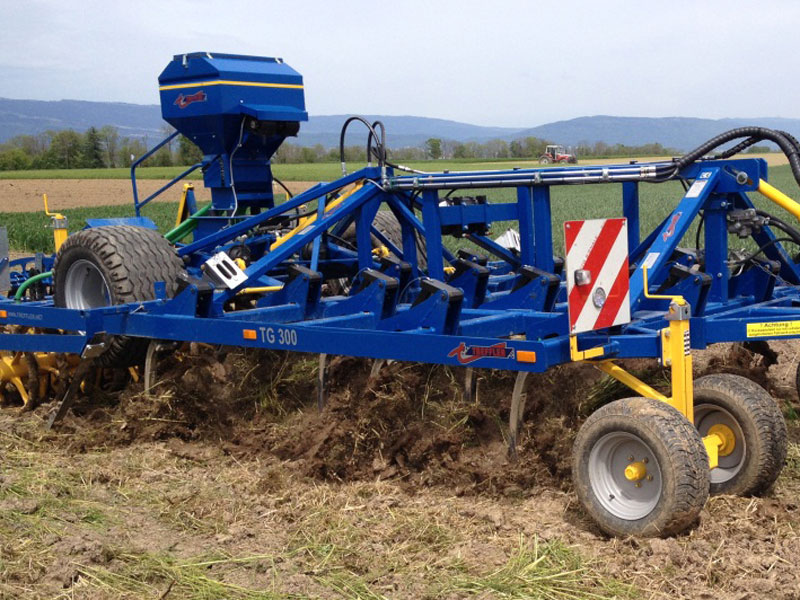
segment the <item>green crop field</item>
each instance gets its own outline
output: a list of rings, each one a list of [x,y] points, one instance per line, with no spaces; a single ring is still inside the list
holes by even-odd
[[[0,171],[0,180],[6,179],[130,179],[130,168],[103,168],[101,169],[59,169]],[[284,181],[330,181],[342,176],[341,164],[337,162],[320,163],[272,164],[274,175]],[[405,163],[409,167],[420,170],[436,171],[449,170],[475,170],[512,168],[516,166],[538,166],[537,162],[530,159],[524,160],[504,160],[488,161],[454,160],[421,161]],[[182,172],[187,168],[182,166],[173,167],[144,167],[137,169],[137,179],[170,180]],[[201,174],[199,170],[187,176],[191,180],[201,180]],[[359,163],[348,163],[348,171],[352,172],[363,165]],[[619,161],[625,162],[626,158]]]
[[[607,185],[559,186],[552,188],[552,200],[555,254],[563,254],[563,241],[562,224],[565,220],[609,217],[621,215],[621,186],[617,184]],[[49,218],[42,213],[0,213],[0,225],[8,228],[10,244],[15,251],[52,251],[52,233],[49,227]],[[684,192],[678,181],[659,184],[644,184],[640,186],[641,214],[641,232],[643,237],[658,225],[674,207]],[[67,209],[62,212],[68,217],[71,232],[85,227],[85,218],[120,217],[133,215],[130,205]],[[143,215],[151,218],[164,233],[173,226],[176,207],[175,203],[154,203],[144,209]],[[779,166],[771,168],[771,183],[792,196],[798,197],[797,185],[788,166]],[[757,194],[751,194],[757,205],[793,223],[795,218]],[[515,190],[511,189],[484,190],[492,202],[510,202],[516,200]],[[492,236],[498,236],[515,223],[498,222],[492,225]],[[466,246],[466,241],[449,239],[446,245],[451,249]],[[685,245],[694,246],[694,228],[689,233]],[[286,165],[293,167],[321,167],[320,165]],[[746,247],[751,247],[748,242],[731,242]],[[481,190],[472,190],[469,194],[478,194]]]

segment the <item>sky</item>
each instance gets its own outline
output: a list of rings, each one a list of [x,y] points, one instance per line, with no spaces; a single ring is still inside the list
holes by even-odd
[[[158,1],[0,0],[0,97],[49,100],[72,99],[158,104],[157,77],[174,54],[202,51],[281,57],[303,75],[309,114],[373,114],[436,117],[483,125],[524,127],[587,115],[722,117],[800,117],[799,59],[800,3],[792,0],[663,1],[577,0],[528,1],[518,0],[306,1],[166,0]]]

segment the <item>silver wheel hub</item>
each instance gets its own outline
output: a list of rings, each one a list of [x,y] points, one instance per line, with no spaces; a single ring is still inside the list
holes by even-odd
[[[660,500],[662,492],[662,477],[658,462],[647,444],[637,436],[626,432],[613,432],[605,435],[598,440],[591,450],[588,467],[589,481],[593,492],[602,507],[617,518],[632,521],[642,519],[652,512]]]
[[[746,456],[746,445],[744,435],[739,424],[732,414],[720,407],[710,404],[699,404],[694,406],[694,416],[696,428],[702,437],[708,435],[711,427],[718,424],[728,427],[735,437],[735,444],[732,451],[725,456],[719,455],[718,460],[718,466],[710,471],[710,477],[711,483],[724,483],[735,477],[743,467]]]
[[[102,271],[92,262],[85,259],[79,259],[72,264],[67,271],[64,282],[66,307],[76,309],[90,309],[112,305],[110,289]]]

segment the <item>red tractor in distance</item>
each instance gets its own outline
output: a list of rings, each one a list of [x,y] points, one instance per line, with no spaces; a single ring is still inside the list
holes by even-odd
[[[564,163],[569,163],[573,164],[577,163],[577,159],[574,153],[568,153],[563,145],[547,145],[544,153],[539,158],[539,164]]]

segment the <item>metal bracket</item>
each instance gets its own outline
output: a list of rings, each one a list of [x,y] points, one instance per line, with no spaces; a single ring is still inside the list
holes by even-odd
[[[248,280],[248,276],[228,255],[223,252],[219,252],[206,261],[204,265],[205,272],[209,275],[214,282],[223,285],[232,290],[240,286]]]
[[[605,355],[605,347],[601,346],[581,351],[578,348],[578,342],[576,334],[569,337],[570,347],[570,355],[573,362],[583,361],[601,357]]]

